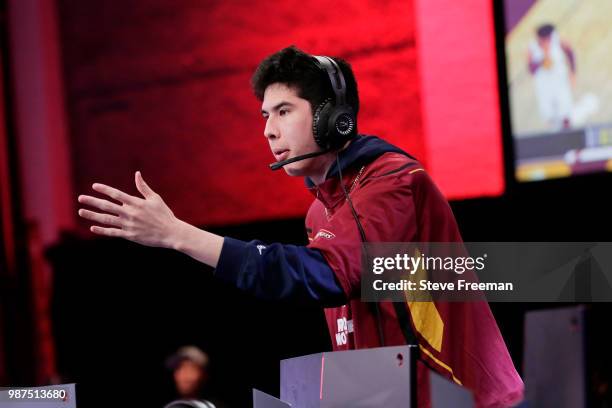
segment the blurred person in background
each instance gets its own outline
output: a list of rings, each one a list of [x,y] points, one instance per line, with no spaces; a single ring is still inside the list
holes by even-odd
[[[166,360],[166,367],[172,372],[176,393],[176,399],[189,401],[190,400],[201,401],[209,407],[216,408],[221,408],[216,400],[214,405],[209,399],[213,399],[210,394],[209,386],[210,376],[209,356],[198,347],[192,345],[188,345],[180,348]]]
[[[555,27],[551,24],[543,24],[536,29],[536,38],[529,43],[528,64],[529,71],[534,79],[534,86],[541,118],[551,127],[555,130],[568,129],[572,126],[573,95],[576,79],[576,64],[574,51],[567,42],[561,41]]]

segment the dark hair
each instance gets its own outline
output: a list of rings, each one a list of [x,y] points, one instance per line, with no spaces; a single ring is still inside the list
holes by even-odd
[[[296,90],[298,96],[308,101],[313,110],[328,97],[335,101],[335,97],[329,77],[325,71],[318,67],[311,56],[292,45],[281,50],[265,58],[258,66],[251,79],[251,84],[255,95],[259,100],[263,100],[265,90],[270,84],[281,83]],[[346,82],[346,101],[352,107],[356,118],[359,108],[359,101],[357,85],[353,71],[349,63],[339,57],[332,57],[340,67]]]
[[[540,26],[539,26],[536,31],[538,37],[543,39],[546,38],[550,37],[550,36],[554,30],[554,26],[551,24],[544,24]]]

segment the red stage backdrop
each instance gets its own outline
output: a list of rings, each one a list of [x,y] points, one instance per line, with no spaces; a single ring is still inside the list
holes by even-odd
[[[271,173],[267,166],[273,159],[263,135],[264,123],[259,114],[260,103],[252,95],[248,81],[260,59],[292,43],[311,53],[343,56],[352,63],[359,83],[362,107],[359,118],[360,132],[379,135],[421,159],[450,199],[499,194],[503,187],[491,9],[487,0],[470,0],[471,7],[461,7],[448,0],[329,2],[321,0],[275,2],[182,0],[178,1],[144,0],[93,3],[74,0],[58,0],[76,192],[88,192],[92,182],[104,182],[134,193],[133,172],[139,169],[152,187],[164,197],[178,217],[199,225],[217,225],[277,218],[303,216],[312,198],[304,189],[302,180],[289,178],[282,172]]]
[[[417,40],[423,116],[423,130],[426,142],[428,169],[439,186],[449,199],[456,199],[500,195],[504,190],[502,140],[496,64],[493,2],[488,0],[466,0],[462,1],[436,0],[415,0],[418,31]]]

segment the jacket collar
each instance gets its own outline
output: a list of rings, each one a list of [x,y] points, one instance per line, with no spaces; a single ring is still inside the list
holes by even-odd
[[[385,153],[393,152],[402,154],[414,159],[414,157],[397,147],[375,136],[361,135],[357,135],[346,148],[338,152],[338,160],[334,161],[327,173],[325,181],[319,185],[315,185],[309,177],[305,177],[305,182],[308,189],[328,208],[332,207],[345,197],[338,177],[339,174],[338,161],[343,178],[343,182],[348,192],[351,188],[351,185],[362,167],[372,162]]]

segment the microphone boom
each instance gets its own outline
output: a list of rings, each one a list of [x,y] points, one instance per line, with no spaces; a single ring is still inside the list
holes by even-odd
[[[328,149],[317,152],[310,153],[294,157],[290,159],[285,160],[269,164],[270,169],[274,171],[279,169],[283,167],[288,164],[299,161],[318,156],[329,152],[331,150]]]

